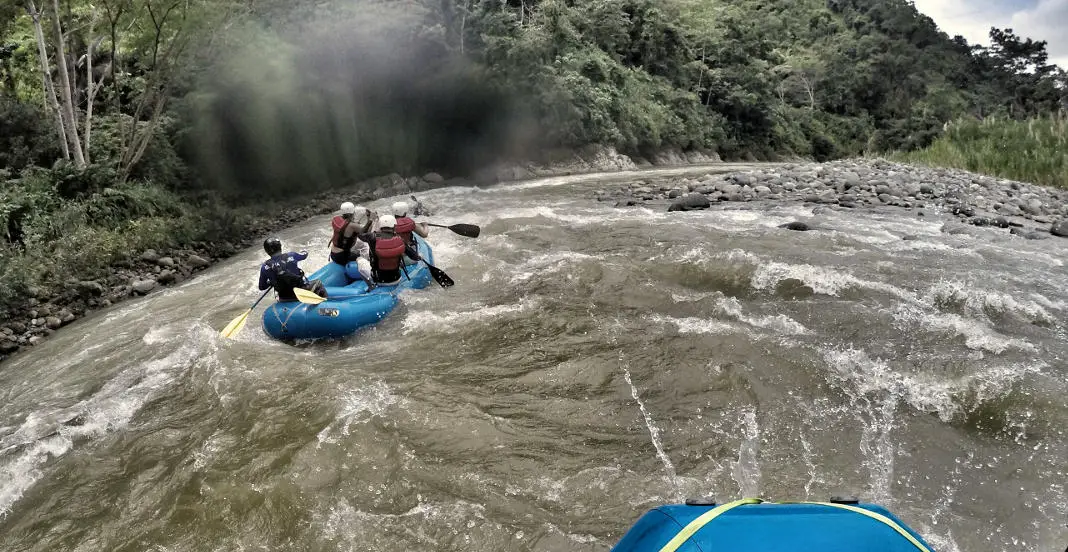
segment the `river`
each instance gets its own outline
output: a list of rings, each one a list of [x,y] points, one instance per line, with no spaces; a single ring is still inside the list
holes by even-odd
[[[7,551],[410,550],[607,551],[645,509],[694,496],[796,500],[851,494],[885,505],[929,539],[939,552],[1020,550],[1060,552],[1068,541],[1068,322],[1064,240],[1025,241],[991,229],[989,238],[941,233],[942,216],[905,211],[833,211],[823,216],[820,232],[791,232],[776,227],[812,212],[811,204],[724,204],[707,211],[668,214],[659,208],[617,209],[594,200],[595,191],[614,182],[739,169],[725,166],[547,179],[483,188],[448,188],[422,194],[439,223],[479,223],[483,236],[470,240],[439,229],[431,236],[438,262],[458,285],[412,292],[383,324],[346,341],[293,346],[271,341],[260,328],[261,306],[235,341],[219,339],[217,331],[256,299],[255,275],[263,252],[250,249],[183,284],[91,315],[0,367],[0,549]],[[330,221],[325,216],[280,233],[286,247],[310,249],[309,271],[325,263]]]

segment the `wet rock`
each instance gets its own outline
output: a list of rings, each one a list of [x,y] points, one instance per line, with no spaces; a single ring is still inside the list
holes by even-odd
[[[174,270],[166,269],[156,276],[156,280],[158,283],[166,285],[172,283],[176,281],[176,274]]]
[[[44,340],[44,336],[36,335],[31,337],[27,340],[28,345],[32,346],[36,346]]]
[[[1010,231],[1011,234],[1019,236],[1029,240],[1040,240],[1049,239],[1049,235],[1044,233],[1017,227],[1013,227]]]
[[[951,212],[955,215],[965,217],[970,217],[974,216],[976,212],[974,207],[967,205],[960,205],[955,207]]]
[[[684,193],[681,189],[673,189],[668,192],[667,197],[670,199],[675,199],[679,197]]]
[[[0,354],[10,354],[16,352],[20,347],[16,339],[14,339],[9,336],[0,337]]]
[[[98,296],[103,294],[105,290],[104,286],[100,283],[96,281],[81,281],[76,284],[76,288],[81,294],[85,295]]]
[[[668,212],[685,211],[708,209],[711,205],[709,199],[704,195],[694,193],[677,199],[668,207]]]
[[[76,319],[76,315],[67,309],[63,309],[56,315],[61,321],[64,324],[70,323]]]
[[[157,265],[161,267],[171,268],[175,266],[175,260],[171,257],[162,257],[156,261]]]
[[[157,262],[160,258],[160,254],[153,249],[149,249],[144,251],[140,257],[140,259],[146,262],[153,263]]]
[[[920,240],[919,236],[913,235],[906,235],[902,237],[903,242],[904,241],[916,241]]]
[[[133,292],[143,295],[148,293],[157,287],[158,283],[154,280],[138,280],[131,284],[131,288]]]
[[[59,328],[62,326],[62,322],[60,318],[54,316],[50,316],[45,319],[45,326],[50,329],[54,330]]]
[[[202,257],[195,255],[190,255],[187,260],[187,264],[194,269],[199,268],[204,268],[210,266],[210,262]]]
[[[739,174],[737,175],[733,175],[730,177],[736,184],[741,185],[753,185],[756,181],[754,177],[748,174]]]
[[[813,229],[809,225],[803,222],[797,221],[787,223],[779,226],[779,228],[783,228],[788,230],[797,231],[808,231]]]
[[[27,331],[27,325],[20,321],[13,321],[8,323],[7,327],[16,334],[20,334]]]
[[[759,195],[769,195],[772,193],[772,189],[769,186],[759,185],[754,188],[755,193]]]
[[[1064,237],[1068,238],[1068,219],[1064,219],[1057,222],[1053,224],[1050,230],[1050,233],[1055,236]]]
[[[1036,215],[1040,215],[1044,214],[1043,205],[1041,201],[1037,199],[1031,199],[1025,203],[1020,206],[1021,210],[1029,214]]]
[[[634,198],[625,198],[615,203],[614,206],[618,208],[623,207],[627,207],[639,205],[643,202]]]

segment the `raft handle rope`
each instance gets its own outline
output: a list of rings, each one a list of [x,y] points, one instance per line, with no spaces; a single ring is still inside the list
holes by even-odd
[[[758,498],[748,498],[734,501],[714,508],[688,523],[680,532],[661,548],[659,552],[674,552],[698,531],[707,524],[720,515],[738,506],[764,503],[771,504],[805,504],[818,505],[842,509],[863,515],[875,520],[893,529],[911,543],[921,552],[932,552],[910,533],[893,520],[883,515],[858,507],[849,505],[823,502],[767,502]]]

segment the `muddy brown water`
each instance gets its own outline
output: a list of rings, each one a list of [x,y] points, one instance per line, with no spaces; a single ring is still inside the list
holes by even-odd
[[[542,180],[487,188],[450,188],[420,197],[436,210],[435,223],[480,223],[484,234],[474,241],[437,229],[432,236],[438,262],[459,284],[407,293],[400,308],[378,327],[341,342],[293,346],[271,341],[259,326],[262,306],[235,342],[219,339],[217,331],[254,300],[259,251],[248,251],[191,281],[83,319],[0,368],[0,545],[6,551],[449,550],[607,551],[645,509],[695,496],[824,499],[833,494],[851,494],[886,505],[941,551],[1062,550],[1068,542],[1068,367],[1066,240],[1025,241],[992,230],[988,238],[941,234],[938,213],[843,211],[823,215],[821,231],[800,233],[775,228],[813,210],[804,204],[731,204],[695,214],[616,208],[592,199],[595,189],[630,179],[732,170],[724,166]],[[310,269],[326,261],[327,217],[282,232],[285,245],[311,249]]]

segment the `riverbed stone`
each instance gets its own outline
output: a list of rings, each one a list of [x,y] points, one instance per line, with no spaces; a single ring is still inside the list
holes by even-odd
[[[187,264],[194,269],[199,268],[204,268],[210,266],[210,262],[202,257],[194,254],[195,255],[190,255],[187,259]]]
[[[146,262],[153,263],[157,262],[160,258],[160,254],[156,250],[152,249],[148,249],[141,254],[140,259]]]
[[[1064,219],[1055,223],[1051,226],[1050,233],[1055,236],[1068,238],[1068,219]]]
[[[158,284],[155,280],[138,280],[131,284],[132,291],[133,291],[139,294],[146,294],[156,288]]]
[[[668,212],[684,211],[701,210],[710,208],[711,204],[708,198],[701,194],[690,194],[677,199],[668,207]]]
[[[175,266],[175,260],[171,257],[162,257],[155,262],[161,267],[171,268]]]
[[[808,231],[813,229],[806,223],[798,221],[787,223],[779,226],[779,228],[783,228],[788,230],[797,231]]]

